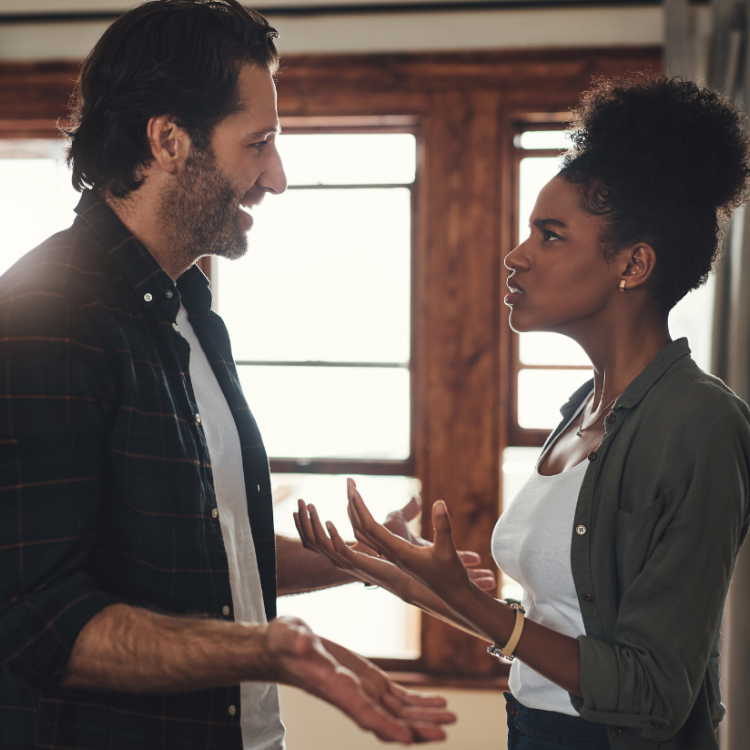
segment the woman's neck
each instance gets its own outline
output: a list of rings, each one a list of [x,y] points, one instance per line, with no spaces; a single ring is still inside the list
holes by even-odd
[[[620,395],[627,387],[671,340],[668,328],[666,316],[653,314],[647,319],[619,319],[613,326],[601,326],[602,330],[574,337],[584,349],[591,360],[594,371],[594,397],[592,401],[592,411],[610,402]]]

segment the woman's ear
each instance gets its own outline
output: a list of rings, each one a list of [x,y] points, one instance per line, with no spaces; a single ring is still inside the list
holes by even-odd
[[[656,253],[650,245],[646,243],[640,242],[618,253],[617,261],[619,272],[619,283],[621,291],[627,291],[641,286],[647,282],[654,272],[657,261]]]

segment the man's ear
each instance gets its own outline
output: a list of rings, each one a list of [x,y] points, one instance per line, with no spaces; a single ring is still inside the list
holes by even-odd
[[[621,285],[624,280],[625,289],[632,289],[644,285],[654,273],[657,261],[656,253],[648,243],[640,242],[618,253],[617,262],[619,273],[618,279]]]
[[[181,168],[189,153],[191,144],[189,136],[185,130],[176,124],[168,114],[150,119],[147,125],[147,136],[155,166],[170,174],[174,174]]]

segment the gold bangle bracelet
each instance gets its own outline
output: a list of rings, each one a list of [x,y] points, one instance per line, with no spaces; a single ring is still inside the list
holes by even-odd
[[[487,652],[499,658],[503,658],[509,661],[514,661],[514,652],[520,640],[523,630],[525,621],[524,610],[522,606],[513,603],[509,606],[516,611],[516,619],[513,631],[508,641],[504,647],[492,645],[487,648]]]

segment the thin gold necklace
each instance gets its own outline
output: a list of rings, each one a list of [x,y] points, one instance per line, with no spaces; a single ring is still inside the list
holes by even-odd
[[[581,438],[583,437],[582,433],[596,424],[603,415],[615,402],[619,396],[619,393],[604,409],[599,416],[585,427],[583,426],[583,422],[585,411],[586,406],[585,404],[581,412],[581,418],[579,428],[576,432],[577,437]],[[591,397],[593,400],[593,393]]]

